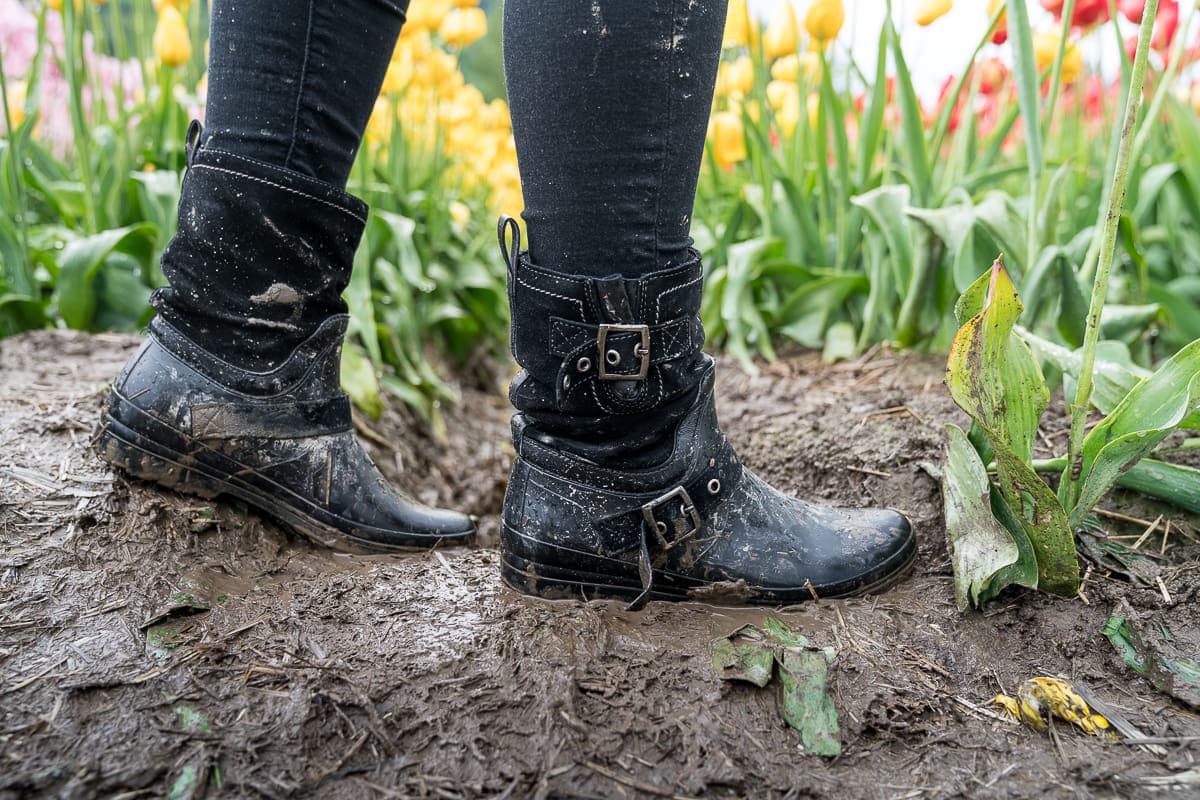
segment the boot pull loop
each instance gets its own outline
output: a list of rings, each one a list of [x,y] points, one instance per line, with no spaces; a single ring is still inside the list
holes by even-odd
[[[519,256],[521,243],[521,236],[518,222],[513,217],[506,215],[500,215],[497,226],[498,244],[509,272],[513,270]],[[509,241],[509,234],[511,230],[511,245]]]
[[[185,135],[185,143],[186,167],[190,168],[193,164],[203,131],[203,127],[198,120],[193,119],[190,124]]]

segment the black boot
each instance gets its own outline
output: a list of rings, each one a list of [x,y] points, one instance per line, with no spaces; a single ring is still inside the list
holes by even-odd
[[[164,270],[173,286],[154,299],[160,314],[151,322],[147,339],[117,377],[98,431],[97,448],[102,458],[133,476],[202,496],[229,495],[242,500],[318,543],[345,551],[383,551],[461,542],[474,535],[474,525],[467,515],[420,506],[399,494],[381,475],[354,436],[349,402],[339,385],[341,347],[348,320],[341,297],[366,210],[351,197],[286,170],[201,150],[189,165],[179,209],[180,231],[164,256]]]
[[[517,590],[542,597],[626,597],[634,610],[650,599],[780,604],[880,591],[898,581],[915,560],[915,540],[907,519],[892,510],[831,510],[782,495],[744,467],[718,427],[713,398],[713,361],[701,352],[703,333],[698,316],[702,274],[698,253],[689,264],[635,279],[567,276],[537,268],[520,251],[515,222],[501,219],[501,247],[508,263],[514,356],[523,369],[509,393],[519,412],[512,422],[517,457],[503,507],[502,577]],[[514,244],[504,247],[509,230]]]

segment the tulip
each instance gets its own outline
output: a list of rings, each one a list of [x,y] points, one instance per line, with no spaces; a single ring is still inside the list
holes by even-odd
[[[1174,38],[1179,22],[1179,9],[1177,0],[1161,0],[1155,20],[1155,26],[1151,44],[1154,49],[1165,51],[1170,45]]]
[[[1001,60],[995,57],[986,59],[979,64],[980,92],[985,95],[991,95],[997,92],[1006,80],[1008,72],[1007,68]]]
[[[784,2],[778,7],[765,28],[762,39],[764,51],[767,57],[772,59],[796,53],[798,45],[798,27],[794,8],[790,2]]]
[[[797,84],[789,81],[781,80],[773,80],[768,83],[766,90],[768,101],[772,108],[777,112],[781,111],[787,103],[796,98],[798,89]]]
[[[451,8],[451,0],[418,0],[409,7],[406,17],[405,28],[411,30],[424,30],[431,31],[438,30]]]
[[[1145,4],[1145,0],[1118,0],[1118,8],[1121,14],[1125,16],[1130,22],[1137,24],[1141,23],[1144,12]]]
[[[157,22],[152,41],[154,51],[160,62],[167,66],[178,66],[190,60],[192,51],[188,30],[184,18],[177,7],[169,5],[164,5]]]
[[[469,8],[456,8],[450,11],[445,17],[439,28],[439,32],[442,37],[450,46],[460,48],[468,46],[483,37],[487,31],[487,18],[485,12],[476,6]]]
[[[1035,59],[1039,72],[1043,72],[1051,67],[1057,55],[1060,39],[1058,32],[1042,31],[1034,34],[1034,49]],[[1062,66],[1061,78],[1064,83],[1074,82],[1082,72],[1083,68],[1082,55],[1079,50],[1074,44],[1070,43],[1065,51]]]
[[[728,4],[726,23],[724,31],[723,47],[742,47],[750,45],[751,24],[746,0],[730,0]]]
[[[177,8],[182,12],[186,12],[190,5],[190,0],[151,0],[154,9],[156,13],[161,13],[162,9],[167,6],[173,6]]]
[[[7,107],[8,115],[14,128],[20,126],[25,118],[26,90],[26,86],[24,82],[14,82],[8,86],[8,105]],[[1,118],[0,123],[5,122]]]
[[[727,169],[747,158],[742,122],[737,112],[725,111],[713,114],[711,126],[711,143],[713,156],[720,168]]]
[[[844,22],[845,15],[842,0],[815,0],[809,8],[805,18],[805,28],[812,38],[822,43],[836,38]]]
[[[1005,8],[1000,14],[992,38],[992,42],[997,45],[1001,45],[1005,43],[1008,37],[1007,24],[1007,13]],[[988,0],[987,12],[989,21],[999,11],[1005,6],[1005,0]]]
[[[921,26],[928,26],[951,10],[953,4],[952,0],[920,0],[916,7],[915,22]]]
[[[753,64],[748,56],[743,55],[732,61],[725,61],[720,64],[718,70],[716,95],[724,97],[741,97],[750,92],[754,82],[754,69]]]

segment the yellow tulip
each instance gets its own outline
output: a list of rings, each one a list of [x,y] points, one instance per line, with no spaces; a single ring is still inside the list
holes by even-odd
[[[453,5],[458,8],[469,8],[478,6],[478,0],[453,0]]]
[[[471,44],[483,37],[487,31],[487,18],[485,13],[482,9],[475,7],[469,8],[455,8],[446,15],[438,30],[442,37],[450,46],[461,48]]]
[[[468,206],[460,201],[454,200],[449,203],[448,208],[452,224],[460,229],[464,229],[470,218],[470,210]]]
[[[951,10],[953,4],[951,0],[920,0],[916,6],[915,21],[919,26],[928,26]]]
[[[713,114],[711,125],[711,143],[713,155],[719,167],[728,168],[747,158],[742,122],[740,116],[736,112],[726,111]]]
[[[451,0],[418,0],[410,5],[407,14],[404,28],[411,31],[423,30],[430,31],[438,30],[451,8]]]
[[[764,51],[767,57],[772,59],[796,53],[798,45],[798,26],[794,8],[789,0],[782,3],[776,10],[768,22],[764,30],[762,39]]]
[[[811,51],[800,55],[794,54],[777,59],[771,67],[771,75],[774,79],[795,83],[799,82],[799,76],[803,74],[807,82],[815,84],[821,80],[821,64],[819,56]]]
[[[18,81],[8,85],[8,115],[14,128],[20,126],[25,118],[25,108],[27,93],[25,82]]]
[[[820,42],[826,42],[836,38],[844,22],[845,14],[842,0],[815,0],[808,10],[805,19],[805,27],[810,36]]]
[[[721,62],[718,68],[716,91],[717,96],[734,98],[743,96],[752,90],[754,79],[754,65],[748,56],[743,55],[732,61]]]
[[[384,98],[380,97],[375,102],[366,127],[365,137],[369,146],[374,147],[386,146],[390,142],[395,115],[392,105]]]
[[[178,9],[182,12],[186,12],[190,5],[190,0],[151,0],[154,9],[156,13],[161,13],[162,9],[167,6],[172,6]]]
[[[791,137],[797,127],[800,116],[800,103],[798,94],[791,92],[783,104],[777,111],[775,117],[783,137]]]
[[[1060,37],[1057,32],[1049,31],[1041,31],[1034,34],[1034,47],[1035,61],[1039,72],[1044,72],[1051,68],[1056,57],[1060,42]],[[1064,54],[1061,79],[1065,83],[1070,83],[1075,81],[1083,71],[1082,54],[1074,43],[1069,43]]]
[[[160,62],[167,66],[178,66],[190,60],[192,53],[192,48],[186,23],[178,8],[166,4],[159,15],[158,20],[153,36],[153,45],[154,51]]]
[[[744,47],[750,45],[751,23],[746,0],[729,0],[723,42],[723,47]]]
[[[807,98],[806,107],[810,128],[817,129],[819,121],[820,99],[818,93],[812,91]]]
[[[783,80],[772,80],[767,84],[766,91],[769,104],[778,112],[782,110],[786,104],[798,97],[798,87],[796,83]]]

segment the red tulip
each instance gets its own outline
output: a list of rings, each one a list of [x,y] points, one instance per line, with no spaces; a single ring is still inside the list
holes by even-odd
[[[1123,15],[1130,21],[1136,24],[1140,24],[1144,12],[1145,4],[1145,0],[1119,0],[1118,5],[1119,11]]]
[[[1162,0],[1155,19],[1155,28],[1151,46],[1157,50],[1164,51],[1170,47],[1176,33],[1179,22],[1179,9],[1177,0]]]

